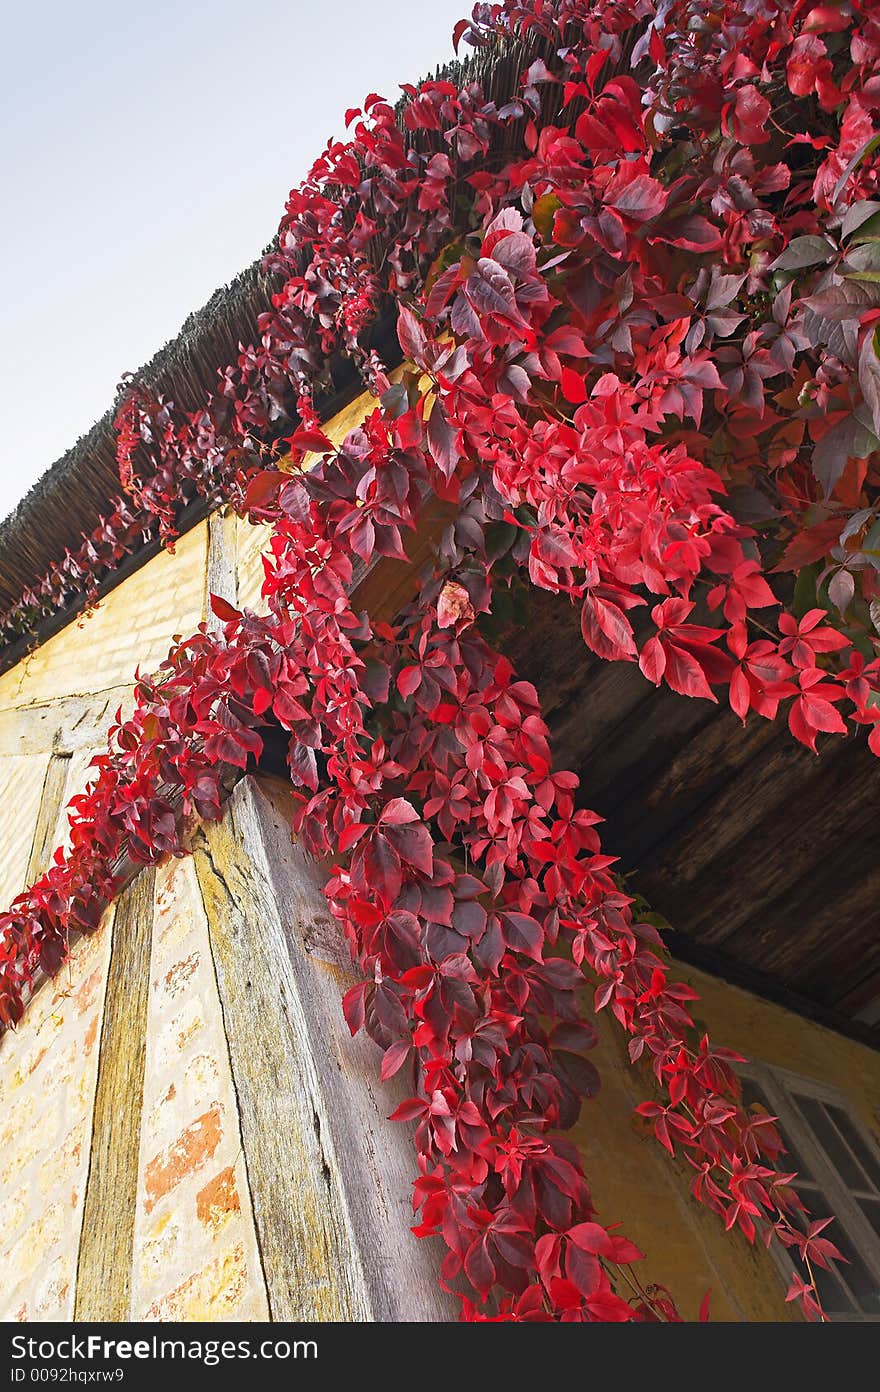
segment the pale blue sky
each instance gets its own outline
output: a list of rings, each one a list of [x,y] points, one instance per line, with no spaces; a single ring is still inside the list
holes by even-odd
[[[471,9],[471,0],[287,0],[192,0],[107,3],[103,0],[6,6],[0,62],[0,149],[4,187],[0,223],[0,518],[5,515],[36,478],[108,408],[122,372],[138,368],[178,329],[186,316],[253,259],[272,237],[287,195],[331,135],[342,135],[344,111],[374,89],[394,101],[402,81],[416,81],[452,55],[451,29]]]

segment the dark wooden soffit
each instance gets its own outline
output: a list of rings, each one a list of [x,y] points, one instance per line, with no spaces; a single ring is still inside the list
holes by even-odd
[[[639,892],[673,927],[670,947],[681,958],[875,1046],[880,1046],[880,839],[877,832],[878,766],[860,732],[850,738],[826,737],[819,758],[793,740],[784,723],[751,718],[745,728],[726,707],[680,696],[647,683],[635,664],[602,662],[587,651],[580,636],[578,612],[563,599],[536,593],[528,627],[505,645],[520,674],[537,685],[551,730],[555,763],[581,775],[583,802],[603,816],[603,849],[618,856],[632,892]]]

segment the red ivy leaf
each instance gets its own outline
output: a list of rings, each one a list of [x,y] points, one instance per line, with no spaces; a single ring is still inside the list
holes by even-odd
[[[386,1050],[382,1060],[381,1071],[382,1080],[386,1081],[397,1073],[404,1063],[411,1050],[411,1044],[409,1040],[395,1042]]]
[[[579,404],[585,401],[587,397],[586,387],[583,375],[568,367],[563,365],[560,379],[562,391],[567,401],[573,404]]]
[[[343,1013],[352,1036],[356,1035],[364,1025],[365,1019],[365,995],[370,983],[360,982],[345,993],[342,1001]]]
[[[608,660],[634,660],[637,652],[631,624],[620,608],[611,601],[587,590],[584,597],[581,619],[582,632],[586,645],[599,656]]]

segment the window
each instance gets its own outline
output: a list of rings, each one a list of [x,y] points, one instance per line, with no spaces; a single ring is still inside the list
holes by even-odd
[[[775,1116],[790,1158],[783,1157],[780,1164],[799,1173],[794,1185],[813,1217],[833,1215],[836,1221],[827,1233],[849,1264],[836,1264],[833,1273],[814,1268],[820,1296],[829,1319],[840,1320],[880,1320],[880,1155],[874,1142],[853,1116],[845,1096],[833,1087],[765,1064],[751,1064],[740,1073],[745,1103],[757,1103]],[[793,1264],[785,1248],[774,1242],[774,1254],[787,1279]]]

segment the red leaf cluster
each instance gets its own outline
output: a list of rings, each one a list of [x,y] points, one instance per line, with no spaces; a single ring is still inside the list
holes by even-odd
[[[647,680],[769,720],[783,707],[793,735],[807,745],[862,724],[880,754],[880,510],[878,145],[872,134],[880,69],[880,29],[870,7],[714,2],[700,24],[689,1],[506,0],[457,27],[456,38],[484,48],[515,36],[534,51],[514,97],[500,108],[476,80],[406,87],[402,119],[375,93],[349,114],[350,139],[331,144],[291,197],[268,268],[280,278],[271,309],[198,413],[130,391],[119,414],[119,464],[128,501],[2,622],[8,637],[120,559],[145,524],[171,535],[181,503],[194,489],[274,528],[261,617],[214,602],[224,629],[179,643],[156,682],[140,681],[133,716],[116,724],[91,786],[71,807],[71,845],[1,919],[0,1021],[15,1025],[35,972],[58,970],[71,930],[90,931],[117,888],[121,856],[148,863],[182,851],[179,810],[216,818],[227,781],[259,756],[267,723],[287,731],[298,835],[310,851],[333,862],[325,893],[364,977],[343,1001],[347,1023],[381,1045],[383,1078],[405,1071],[411,1096],[394,1114],[416,1132],[415,1232],[444,1239],[443,1277],[469,1319],[677,1319],[669,1293],[640,1286],[637,1247],[596,1217],[578,1153],[560,1136],[598,1087],[583,987],[627,1032],[631,1060],[645,1059],[657,1086],[638,1111],[661,1145],[693,1167],[693,1195],[750,1238],[779,1236],[806,1266],[789,1293],[822,1317],[808,1265],[836,1258],[819,1225],[804,1227],[771,1121],[743,1110],[730,1054],[694,1032],[690,991],[670,981],[660,939],[618,884],[572,774],[554,769],[537,693],[488,642],[483,617],[525,581],[579,605],[584,642],[603,660],[637,661]],[[388,623],[351,609],[353,558],[398,557],[432,498],[453,510],[414,600]],[[330,354],[344,351],[357,361],[378,405],[336,450],[323,434],[313,405]],[[401,347],[413,368],[394,386],[363,331],[394,301]],[[800,572],[791,605],[786,571]]]

